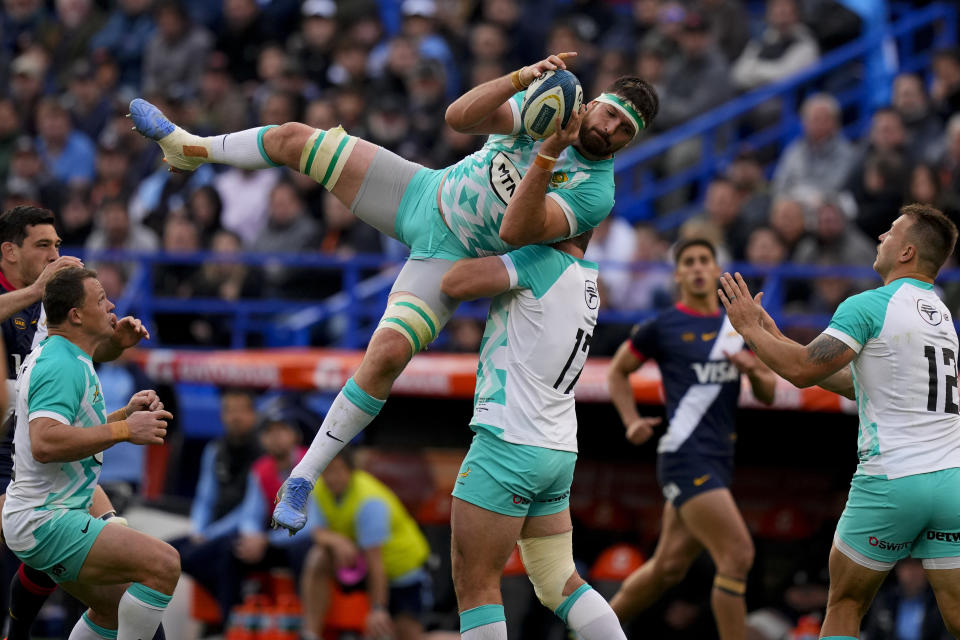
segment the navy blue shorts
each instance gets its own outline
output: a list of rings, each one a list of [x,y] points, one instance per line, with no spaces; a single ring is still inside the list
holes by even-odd
[[[430,611],[433,607],[432,588],[432,582],[430,576],[424,569],[421,569],[401,580],[399,584],[391,583],[389,590],[389,613],[393,616],[400,614],[405,614],[419,620],[422,615]]]
[[[734,463],[732,456],[714,457],[672,453],[662,453],[657,458],[657,478],[665,498],[677,509],[692,497],[713,489],[730,487]]]

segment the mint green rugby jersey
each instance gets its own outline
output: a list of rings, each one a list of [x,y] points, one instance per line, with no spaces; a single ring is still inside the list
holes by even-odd
[[[479,257],[506,253],[514,248],[499,238],[499,229],[507,205],[528,167],[533,163],[540,143],[524,133],[520,116],[520,106],[524,93],[517,93],[508,102],[513,111],[514,127],[512,135],[490,135],[482,148],[449,168],[440,191],[441,208],[446,223],[461,243],[471,254]],[[559,156],[547,193],[562,209],[570,226],[570,236],[574,236],[598,225],[610,212],[614,204],[613,158],[594,162],[584,158],[571,145]]]
[[[507,442],[577,452],[577,422],[573,390],[587,357],[598,312],[597,265],[543,245],[530,245],[500,256],[510,276],[511,289],[492,300],[480,349],[472,428],[484,428]]]
[[[78,461],[41,463],[34,459],[31,446],[29,421],[39,417],[46,417],[77,428],[84,428],[107,423],[106,408],[99,380],[90,357],[78,347],[62,336],[51,336],[41,342],[26,359],[17,383],[14,477],[8,488],[4,511],[4,535],[8,546],[15,551],[25,551],[35,546],[33,531],[40,525],[69,509],[87,510],[92,502],[92,495],[101,471],[102,452]]]
[[[951,314],[929,283],[902,277],[882,287],[854,295],[841,303],[824,333],[842,341],[858,354],[851,364],[860,424],[858,441],[859,459],[858,474],[896,478],[960,466],[960,413],[957,382],[958,339]]]

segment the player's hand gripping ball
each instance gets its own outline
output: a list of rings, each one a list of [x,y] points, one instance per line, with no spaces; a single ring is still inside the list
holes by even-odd
[[[561,126],[566,127],[572,114],[578,111],[583,101],[583,92],[579,81],[573,73],[564,69],[558,69],[545,72],[530,84],[522,101],[520,114],[526,132],[535,139],[547,138],[555,132],[557,116],[562,116]]]

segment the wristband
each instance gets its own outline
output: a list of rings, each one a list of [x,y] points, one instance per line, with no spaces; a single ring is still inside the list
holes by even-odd
[[[551,173],[558,159],[539,153],[538,153],[534,160],[533,164]]]
[[[111,429],[112,438],[122,442],[128,440],[130,436],[129,426],[126,420],[121,420],[108,423]]]
[[[526,67],[522,67],[514,71],[511,75],[511,81],[516,91],[521,91],[527,88],[528,85],[524,85],[520,77],[521,71]]]
[[[109,414],[108,413],[107,422],[111,422],[125,420],[128,416],[126,409],[126,407],[123,407]]]

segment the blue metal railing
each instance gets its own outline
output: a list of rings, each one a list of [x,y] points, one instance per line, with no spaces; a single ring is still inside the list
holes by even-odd
[[[916,72],[928,68],[934,49],[955,44],[957,29],[957,8],[951,3],[937,3],[921,9],[906,12],[883,33],[863,37],[823,56],[818,63],[795,75],[744,94],[692,120],[619,155],[616,166],[617,199],[616,212],[632,221],[657,218],[657,201],[681,188],[702,195],[708,182],[744,148],[757,149],[773,145],[781,150],[801,132],[796,109],[806,95],[822,90],[821,83],[833,73],[874,53],[890,38],[896,44],[900,72]],[[872,114],[871,89],[868,82],[860,82],[855,86],[834,94],[846,114],[846,133],[857,138],[866,128]],[[657,167],[671,149],[692,141],[700,142],[699,160],[692,165],[663,178],[656,177]],[[772,124],[755,131],[741,131],[734,125],[759,106],[776,99],[781,106],[780,117]],[[659,216],[656,223],[662,230],[678,226],[697,209],[695,204]],[[918,50],[915,38],[919,31],[935,29],[935,37],[928,47]]]
[[[320,344],[353,349],[365,347],[381,315],[400,263],[378,255],[335,256],[319,254],[284,255],[280,254],[238,254],[226,256],[207,252],[180,254],[121,252],[88,253],[66,250],[64,254],[79,255],[89,264],[114,263],[132,265],[132,275],[122,295],[116,301],[118,315],[134,315],[142,319],[154,333],[159,319],[165,314],[220,317],[223,330],[230,332],[230,348],[245,348],[253,338],[256,344],[275,347]],[[156,277],[165,266],[204,264],[208,262],[241,263],[251,266],[278,265],[289,268],[322,270],[323,276],[337,281],[340,291],[321,300],[255,299],[224,300],[213,298],[178,298],[159,294],[156,290]],[[789,282],[827,277],[842,277],[854,282],[880,284],[876,274],[868,267],[811,266],[787,264],[772,268],[734,265],[745,277],[763,281],[764,305],[782,328],[799,327],[824,328],[830,319],[829,313],[810,314],[802,307],[799,311],[785,309],[785,294]],[[599,323],[633,324],[650,317],[655,310],[624,310],[602,309]],[[672,267],[662,263],[601,263],[601,273],[619,270],[641,273],[672,272]],[[456,316],[484,320],[487,312],[486,300],[462,304]],[[960,268],[941,273],[938,283],[960,282]],[[154,340],[143,346],[183,346]],[[318,329],[322,326],[328,329],[318,341]]]

